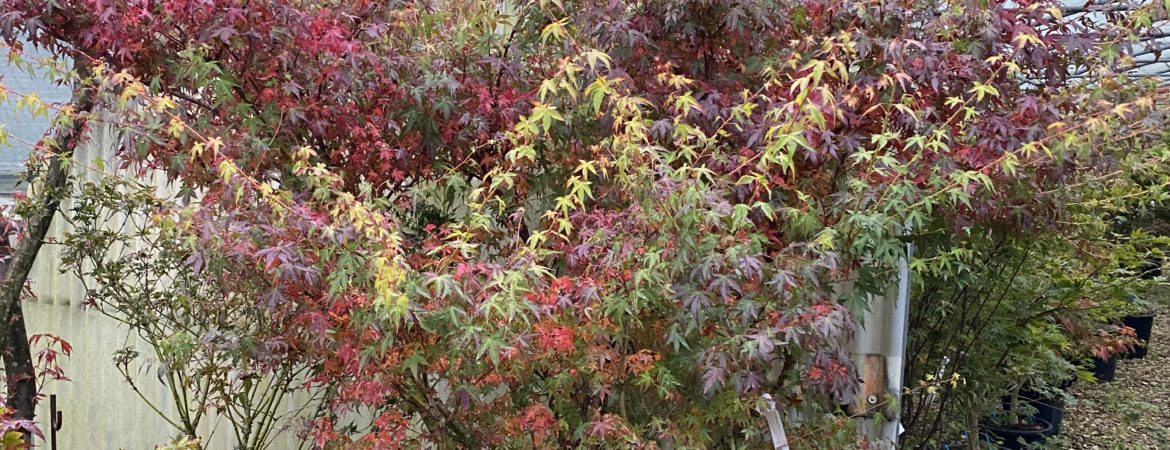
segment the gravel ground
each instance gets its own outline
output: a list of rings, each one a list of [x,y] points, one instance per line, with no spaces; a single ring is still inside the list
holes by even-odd
[[[1159,308],[1153,329],[1148,355],[1143,359],[1119,360],[1115,382],[1093,385],[1079,383],[1070,390],[1076,400],[1067,410],[1062,432],[1063,437],[1056,447],[1078,450],[1136,450],[1147,449],[1170,450],[1170,307],[1163,303]]]

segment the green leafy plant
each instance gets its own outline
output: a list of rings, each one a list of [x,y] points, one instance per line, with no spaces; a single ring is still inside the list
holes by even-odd
[[[258,272],[246,273],[211,258],[200,261],[196,271],[177,270],[190,255],[182,230],[175,228],[179,217],[168,215],[168,202],[157,197],[153,188],[111,176],[99,182],[79,185],[79,199],[70,211],[72,229],[63,237],[67,248],[62,257],[63,269],[72,271],[86,285],[89,307],[125,325],[149,345],[147,362],[135,347],[127,347],[114,354],[114,363],[126,383],[161,417],[182,434],[177,448],[199,448],[199,428],[214,412],[227,419],[240,449],[261,450],[271,445],[276,432],[299,414],[312,414],[304,399],[313,397],[306,392],[298,404],[292,398],[310,368],[280,357],[291,350],[278,335],[283,326],[265,313],[264,305],[255,302],[268,286]],[[173,415],[162,413],[166,409],[141,393],[156,378],[167,390],[176,407]]]
[[[1055,339],[1058,319],[1092,287],[1113,288],[1096,274],[1117,262],[1103,255],[1101,213],[1144,192],[1117,171],[1167,159],[1143,146],[1161,133],[1164,98],[1154,84],[1128,82],[1135,41],[1152,32],[1164,5],[1153,4],[1097,21],[1070,17],[1054,2],[908,2],[578,1],[317,2],[216,0],[201,2],[11,0],[0,31],[94,64],[93,84],[103,87],[103,117],[120,131],[113,166],[166,179],[186,201],[153,200],[149,191],[107,182],[79,189],[82,232],[69,244],[74,270],[97,280],[92,289],[150,342],[187,417],[175,422],[186,434],[208,404],[180,399],[233,397],[237,379],[223,374],[229,362],[266,376],[304,369],[307,386],[327,392],[306,436],[318,448],[756,448],[769,445],[766,419],[755,408],[767,393],[783,410],[794,448],[852,448],[859,443],[840,411],[859,392],[849,344],[872,296],[888,292],[908,240],[917,245],[914,349],[908,380],[959,373],[966,382],[941,390],[939,403],[903,410],[939,412],[920,424],[928,434],[961,406],[973,430],[1007,382],[996,364],[1012,360],[1018,371],[1041,358],[1029,339]],[[125,205],[151,205],[129,235],[98,228],[99,209],[119,210]],[[96,252],[139,240],[155,247],[130,259]],[[232,331],[241,343],[216,347],[218,329]],[[370,419],[362,426],[346,425],[359,411]]]

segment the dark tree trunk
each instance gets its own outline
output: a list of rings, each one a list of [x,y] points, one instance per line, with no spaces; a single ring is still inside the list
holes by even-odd
[[[71,190],[67,162],[71,159],[85,129],[87,114],[92,111],[96,102],[96,93],[90,85],[91,72],[89,59],[83,56],[73,62],[80,80],[74,87],[71,100],[75,116],[63,126],[52,131],[51,140],[43,140],[38,144],[47,156],[47,167],[33,202],[38,206],[27,220],[24,232],[0,274],[0,312],[4,313],[0,326],[5,327],[0,334],[0,355],[3,359],[7,383],[7,404],[17,419],[34,419],[37,389],[35,375],[21,301],[21,295],[30,272],[61,201]]]
[[[7,384],[7,403],[15,417],[31,419],[35,416],[35,399],[37,391],[35,381],[35,375],[22,309],[19,302],[15,302],[5,317],[5,331],[7,344],[3,350],[3,361]]]

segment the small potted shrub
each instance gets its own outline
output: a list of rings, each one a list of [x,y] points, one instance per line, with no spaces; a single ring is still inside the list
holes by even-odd
[[[994,416],[982,426],[999,444],[1000,448],[1017,450],[1023,448],[1027,445],[1042,443],[1053,434],[1052,424],[1036,416],[1038,410],[1021,395],[1022,384],[1016,384],[1008,394],[1007,406],[1002,415]]]
[[[1110,382],[1115,381],[1116,363],[1119,356],[1133,349],[1136,342],[1133,329],[1128,327],[1109,325],[1104,325],[1087,342],[1092,360],[1091,372],[1098,383]]]
[[[1023,401],[1035,411],[1034,417],[1050,424],[1049,436],[1059,435],[1065,412],[1067,392],[1060,388],[1031,386],[1026,389],[1019,391],[1019,401]]]
[[[1001,448],[1017,449],[1026,444],[1039,443],[1056,434],[1059,421],[1063,418],[1063,392],[1054,387],[1070,376],[1076,368],[1059,356],[1055,351],[1064,341],[1063,336],[1051,327],[1040,324],[1027,327],[1027,345],[1017,347],[1004,362],[1004,371],[1010,381],[1003,399],[1003,413],[993,415],[986,420],[983,427],[994,440],[1001,442]]]
[[[1081,299],[1078,304],[1077,312],[1061,316],[1061,323],[1072,344],[1069,354],[1075,359],[1079,356],[1084,359],[1081,365],[1090,371],[1098,383],[1114,381],[1117,358],[1132,349],[1136,341],[1133,328],[1115,325],[1124,314],[1126,290],[1118,286],[1111,294],[1099,299]]]
[[[1148,352],[1148,347],[1155,316],[1153,305],[1140,296],[1130,294],[1128,304],[1125,310],[1125,315],[1121,319],[1121,324],[1133,330],[1136,341],[1133,349],[1122,354],[1123,358],[1144,358]]]
[[[1051,425],[1047,436],[1059,435],[1064,416],[1066,401],[1068,397],[1067,390],[1075,379],[1077,367],[1073,364],[1051,352],[1047,352],[1048,356],[1046,364],[1037,368],[1045,369],[1016,389],[1012,390],[1003,399],[1005,411],[1014,411],[1031,413],[1032,417],[1039,419]],[[1018,403],[1013,406],[1012,402]]]

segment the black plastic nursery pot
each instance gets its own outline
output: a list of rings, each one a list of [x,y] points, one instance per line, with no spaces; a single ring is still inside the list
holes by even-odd
[[[1014,427],[986,425],[984,427],[993,440],[999,442],[1000,448],[1004,449],[1019,450],[1028,444],[1042,443],[1050,436],[1052,425],[1045,421],[1040,419],[1034,419],[1033,423]]]
[[[1122,319],[1123,325],[1134,329],[1137,338],[1139,342],[1132,351],[1125,353],[1123,356],[1127,358],[1144,358],[1148,352],[1148,343],[1152,333],[1153,325],[1155,314],[1146,314],[1144,315],[1127,316]]]
[[[1112,357],[1105,359],[1094,357],[1092,360],[1093,365],[1092,372],[1098,383],[1111,382],[1115,380],[1117,361],[1118,357]]]
[[[1065,411],[1065,403],[1063,398],[1051,398],[1045,394],[1029,390],[1021,390],[1019,393],[1019,400],[1026,403],[1036,410],[1035,414],[1030,417],[1041,420],[1051,425],[1047,436],[1054,436],[1059,434]],[[1004,410],[1010,409],[1011,396],[1005,396],[1003,399]],[[1067,388],[1062,383],[1062,389]]]
[[[1054,436],[1059,434],[1065,411],[1065,402],[1063,398],[1049,398],[1041,393],[1030,391],[1022,391],[1020,394],[1021,399],[1028,401],[1037,412],[1034,417],[1051,425],[1049,429],[1048,436]]]
[[[1142,264],[1140,264],[1138,268],[1139,272],[1139,277],[1142,279],[1153,279],[1162,276],[1162,269],[1163,259],[1159,257],[1150,257]]]

